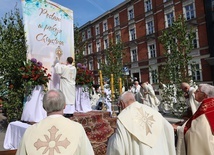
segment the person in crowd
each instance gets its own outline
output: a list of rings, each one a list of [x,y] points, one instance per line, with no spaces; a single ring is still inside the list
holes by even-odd
[[[43,106],[47,113],[47,117],[35,124],[27,128],[24,134],[18,149],[15,155],[40,155],[47,154],[52,155],[56,154],[69,155],[94,155],[94,151],[82,125],[67,118],[63,117],[63,110],[65,107],[65,97],[63,93],[59,90],[52,89],[47,92],[44,96],[43,101]]]
[[[131,89],[131,92],[135,94],[137,94],[140,90],[141,87],[138,81],[134,81],[134,83]]]
[[[199,107],[195,113],[181,126],[179,126],[173,125],[175,130],[178,134],[177,149],[177,155],[213,155],[214,153],[214,135],[213,137],[214,129],[214,86],[207,84],[200,84],[195,92],[195,100],[196,100],[200,103],[201,103]]]
[[[73,114],[75,110],[75,98],[76,94],[75,85],[76,75],[77,71],[75,66],[72,65],[73,61],[73,59],[72,57],[68,57],[67,59],[67,63],[66,64],[56,63],[55,67],[56,73],[60,75],[60,90],[65,94],[66,100],[66,106],[64,110],[64,113],[65,117],[71,117]]]
[[[158,106],[160,105],[160,101],[159,100],[156,96],[153,88],[152,85],[147,82],[143,82],[145,83],[141,83],[143,84],[141,85],[143,90],[143,97],[142,95],[143,104],[144,104],[151,107],[152,108],[158,111],[159,111],[159,110]]]
[[[194,114],[198,108],[199,107],[199,103],[195,100],[195,94],[194,94],[197,89],[197,87],[191,87],[188,83],[184,82],[181,83],[181,88],[184,93],[184,97],[186,98],[187,102],[187,107],[188,105],[191,109],[193,115]]]
[[[118,115],[117,126],[115,133],[111,136],[108,142],[107,151],[107,155],[166,155],[175,155],[174,135],[174,131],[172,125],[157,111],[148,106],[147,106],[136,101],[133,93],[126,91],[120,96],[119,101],[119,105],[122,110],[120,114]]]

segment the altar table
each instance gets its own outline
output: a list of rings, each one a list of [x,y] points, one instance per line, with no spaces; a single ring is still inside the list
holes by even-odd
[[[30,124],[19,122],[21,121],[17,121],[9,123],[8,127],[7,128],[5,136],[4,143],[3,147],[8,150],[13,150],[18,148],[20,142],[25,131],[30,125]]]

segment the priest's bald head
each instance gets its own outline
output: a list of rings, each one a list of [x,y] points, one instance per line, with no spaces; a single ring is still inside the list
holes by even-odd
[[[48,115],[53,114],[51,113],[56,113],[63,114],[63,110],[65,107],[65,97],[63,93],[59,90],[55,89],[51,89],[53,90],[50,90],[44,95],[43,100],[43,107],[46,111]]]
[[[119,101],[119,106],[123,109],[124,109],[128,106],[135,102],[136,101],[135,96],[132,92],[129,92],[127,91],[125,92],[120,96]]]

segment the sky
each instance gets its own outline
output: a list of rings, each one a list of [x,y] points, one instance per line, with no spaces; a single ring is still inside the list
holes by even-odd
[[[73,10],[74,16],[74,24],[79,27],[88,22],[94,19],[100,15],[111,9],[126,0],[52,0],[52,1],[70,9]],[[0,0],[0,7],[1,5],[0,14],[0,18],[3,17],[4,17],[5,13],[9,12],[14,9],[15,6],[21,7],[21,0]]]

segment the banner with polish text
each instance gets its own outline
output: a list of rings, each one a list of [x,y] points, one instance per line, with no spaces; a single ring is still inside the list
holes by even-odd
[[[22,5],[24,24],[25,30],[28,49],[28,53],[27,58],[35,58],[39,61],[42,62],[44,67],[48,68],[49,73],[53,74],[53,65],[56,58],[60,58],[60,62],[66,62],[67,57],[72,56],[74,59],[74,38],[73,15],[73,11],[67,8],[48,0],[22,0]]]

